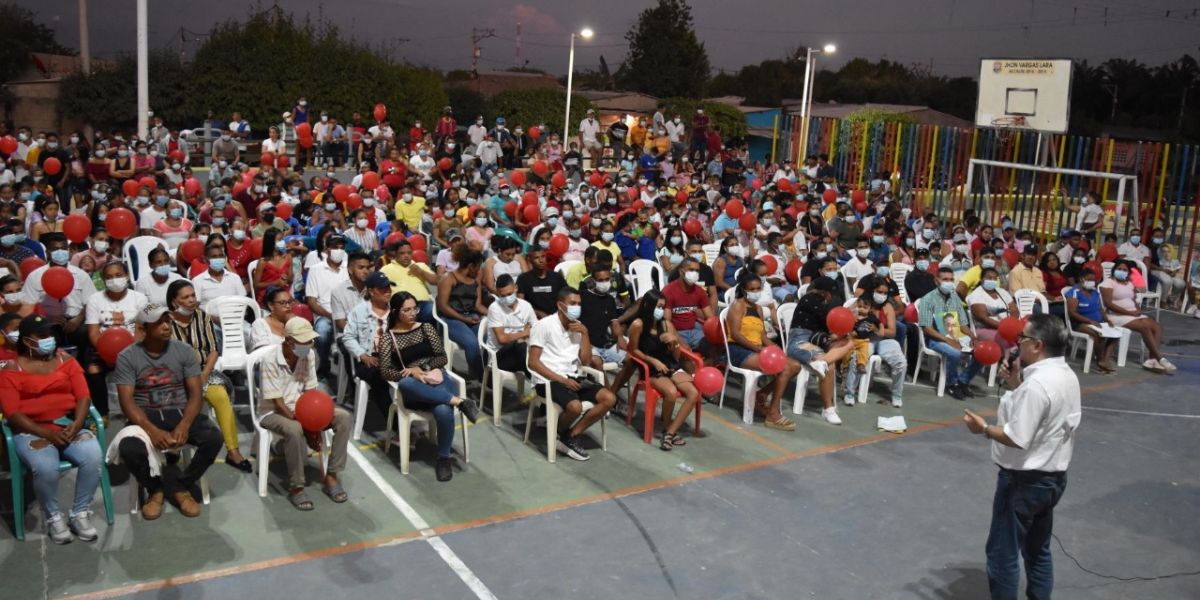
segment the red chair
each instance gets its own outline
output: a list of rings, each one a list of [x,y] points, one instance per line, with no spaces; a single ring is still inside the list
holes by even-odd
[[[634,384],[633,389],[629,396],[630,405],[626,413],[627,425],[632,426],[633,415],[637,402],[637,396],[640,390],[645,395],[644,416],[644,442],[648,444],[652,443],[657,406],[660,394],[650,383],[650,368],[648,364],[628,353],[627,358],[636,362],[641,368],[642,374]],[[692,361],[697,370],[704,366],[703,360],[698,354],[681,347],[679,352]],[[704,401],[702,397],[696,405],[695,412],[694,435],[698,435],[701,430],[701,408]]]

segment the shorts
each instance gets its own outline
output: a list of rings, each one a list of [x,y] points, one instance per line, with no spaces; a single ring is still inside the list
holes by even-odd
[[[789,333],[786,352],[787,356],[807,365],[818,356],[824,353],[820,349],[815,347],[811,342],[813,332],[802,328],[792,328]]]
[[[554,403],[564,408],[571,402],[577,400],[584,402],[596,403],[596,395],[605,388],[591,381],[571,378],[580,384],[580,388],[574,391],[557,382],[549,382],[549,392]],[[538,386],[541,396],[546,397],[546,384],[542,384]]]
[[[597,140],[593,140],[589,141],[583,141],[583,148],[586,150],[598,150],[602,149],[603,145]]]
[[[677,329],[678,337],[682,339],[691,349],[696,350],[700,349],[700,344],[706,341],[702,325],[698,324],[690,329]]]
[[[624,364],[626,357],[626,352],[615,345],[608,347],[592,347],[593,355],[600,357],[606,363],[611,363]]]
[[[746,360],[755,354],[753,351],[745,347],[735,343],[730,343],[728,346],[729,361],[732,366],[740,368]]]

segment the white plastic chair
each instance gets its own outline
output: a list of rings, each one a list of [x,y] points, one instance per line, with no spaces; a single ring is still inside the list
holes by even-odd
[[[577,260],[568,260],[558,263],[555,267],[555,271],[566,277],[567,273],[575,267],[575,266],[583,263],[583,261]]]
[[[1138,292],[1135,297],[1138,307],[1142,306],[1146,301],[1150,301],[1150,305],[1153,306],[1156,312],[1155,318],[1156,322],[1161,320],[1161,291],[1150,292],[1147,286],[1147,291],[1143,292]],[[1135,259],[1131,259],[1139,270],[1146,281],[1148,287],[1153,276],[1142,261]]]
[[[404,406],[403,399],[396,382],[388,382],[393,401],[389,409],[386,421],[384,451],[386,455],[390,451],[392,423],[396,422],[399,439],[401,473],[407,475],[409,471],[411,445],[410,441],[412,425],[417,422],[427,423],[431,438],[436,440],[436,427],[433,423],[433,415],[431,411],[411,409]],[[463,461],[469,464],[469,422],[456,406],[453,413],[461,422],[461,435],[463,446]],[[446,369],[446,376],[452,379],[458,386],[460,398],[466,399],[466,384],[462,377]]]
[[[918,378],[920,373],[923,360],[926,356],[938,361],[939,365],[939,371],[936,384],[938,397],[944,396],[947,374],[947,367],[946,362],[941,355],[927,346],[923,329],[919,324],[915,324],[918,332],[919,350],[916,361],[912,383],[916,384]]]
[[[269,411],[259,414],[256,393],[259,388],[259,380],[256,370],[260,363],[277,350],[278,343],[259,348],[246,357],[244,371],[246,377],[251,417],[255,432],[256,443],[251,444],[255,453],[258,472],[257,490],[260,497],[266,497],[269,473],[271,432],[263,428],[261,424],[262,419],[275,411]],[[320,451],[321,468],[322,474],[327,472],[329,453],[333,440],[332,431],[327,429],[322,434],[322,445]]]
[[[370,388],[369,383],[356,377],[353,358],[347,360],[341,342],[342,334],[338,334],[332,350],[331,365],[337,374],[337,395],[335,401],[341,402],[344,396],[350,381],[355,382],[353,402],[354,414],[354,425],[352,439],[357,442],[361,441],[364,427]]]
[[[1026,318],[1033,314],[1033,309],[1035,301],[1041,308],[1042,314],[1049,314],[1049,306],[1048,301],[1044,295],[1032,289],[1019,289],[1013,294],[1014,300],[1018,309],[1018,317],[1022,319]]]
[[[537,407],[542,405],[546,406],[546,450],[548,462],[555,463],[557,454],[558,422],[563,410],[551,399],[550,385],[544,385],[545,396],[538,394],[533,396],[528,406],[525,431],[523,443],[528,444],[530,440],[534,419],[534,413]],[[604,374],[591,367],[581,366],[579,373],[604,386],[605,379]],[[601,430],[601,448],[607,452],[607,418],[599,419]],[[582,402],[581,418],[594,408],[594,404],[590,402]],[[528,353],[526,358],[528,362]]]
[[[806,398],[808,384],[812,379],[811,369],[805,364],[795,379],[795,387],[793,399],[793,414],[802,414]],[[778,318],[785,350],[790,342],[789,335],[797,304],[791,302],[780,305],[777,311]],[[836,377],[836,368],[832,364],[826,376],[831,377]]]
[[[149,253],[158,246],[168,251],[168,245],[160,238],[153,236],[138,236],[125,241],[122,250],[122,258],[126,265],[130,267],[130,285],[136,284],[140,278],[151,272],[149,260]]]
[[[251,296],[257,298],[257,291],[254,284],[254,279],[253,275],[261,259],[256,259],[247,264],[247,277],[250,287]]]
[[[714,243],[702,245],[702,249],[705,255],[706,262],[710,268],[720,254],[720,242],[714,242]]]
[[[436,300],[433,300],[432,313],[434,321],[440,329],[443,337],[443,347],[448,358],[447,371],[451,371],[454,365],[454,357],[462,357],[462,363],[464,366],[463,372],[467,372],[465,353],[451,340],[447,323],[445,319],[441,317],[438,311]]]
[[[649,289],[662,289],[665,285],[665,275],[661,266],[658,262],[644,259],[638,259],[631,262],[628,269],[633,281],[633,291],[635,299],[640,299]]]
[[[1094,352],[1094,341],[1092,337],[1085,333],[1075,331],[1069,315],[1069,311],[1064,310],[1064,321],[1069,334],[1070,353],[1073,359],[1078,354],[1079,342],[1085,343],[1085,354],[1083,366],[1083,371],[1085,374],[1090,372],[1090,365]]]
[[[892,279],[896,284],[902,300],[906,305],[912,303],[907,293],[905,282],[906,275],[915,267],[902,263],[894,263],[889,266],[891,267]]]
[[[719,401],[719,407],[723,407],[723,402],[729,381],[729,374],[742,376],[744,381],[742,399],[743,404],[742,419],[745,424],[752,424],[754,404],[752,397],[756,390],[758,378],[764,375],[759,371],[732,366],[730,360],[728,335],[723,335],[723,343],[727,364],[727,374]],[[726,328],[726,320],[729,310],[728,306],[720,312],[720,320],[722,328]]]
[[[485,406],[485,399],[487,395],[489,375],[492,383],[492,399],[493,425],[499,427],[502,409],[502,394],[505,381],[511,380],[517,385],[518,396],[524,396],[526,381],[525,373],[502,370],[499,366],[496,351],[486,343],[487,331],[489,327],[487,318],[485,315],[480,322],[477,339],[485,360],[484,371],[481,383],[479,406]]]
[[[216,367],[223,371],[244,369],[249,351],[249,340],[245,339],[243,326],[245,322],[245,313],[247,309],[251,310],[256,320],[261,317],[261,310],[254,299],[242,296],[224,296],[211,299],[206,308],[210,316],[216,318],[221,328],[222,347]]]

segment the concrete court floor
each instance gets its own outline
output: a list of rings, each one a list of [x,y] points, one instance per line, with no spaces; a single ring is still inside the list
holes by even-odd
[[[982,438],[969,436],[958,421],[964,403],[936,397],[926,385],[907,388],[904,413],[911,429],[901,436],[876,432],[875,417],[900,412],[871,403],[841,410],[847,424],[835,429],[808,411],[793,434],[740,425],[738,407],[705,405],[705,437],[667,454],[647,445],[619,419],[610,420],[608,453],[596,449],[590,462],[547,464],[540,450],[522,445],[517,430],[525,413],[512,407],[501,430],[483,422],[471,427],[472,461],[447,485],[434,481],[428,443],[414,451],[411,475],[400,475],[397,457],[367,443],[357,450],[344,477],[352,502],[338,507],[314,490],[315,512],[302,514],[291,508],[278,490],[279,464],[274,465],[269,498],[257,499],[253,480],[219,464],[210,471],[215,499],[200,519],[185,520],[171,509],[153,524],[129,515],[124,476],[116,475],[117,522],[111,529],[98,518],[101,540],[58,547],[46,541],[34,514],[26,543],[11,539],[9,511],[0,530],[0,598],[223,598],[242,591],[271,597],[316,598],[348,593],[421,598],[679,597],[698,598],[986,598],[984,552],[995,473]],[[1176,377],[1155,376],[1131,366],[1112,377],[1081,374],[1085,412],[1066,494],[1057,512],[1055,530],[1070,553],[1089,569],[1125,578],[1196,570],[1200,560],[1200,408],[1195,390],[1200,381],[1200,322],[1165,313],[1171,357],[1181,369]],[[1054,545],[1058,598],[1200,598],[1200,575],[1146,582],[1118,582],[1083,573]],[[995,396],[965,402],[979,411],[994,409]],[[391,500],[399,497],[421,523],[418,529]],[[6,489],[0,505],[11,511]]]

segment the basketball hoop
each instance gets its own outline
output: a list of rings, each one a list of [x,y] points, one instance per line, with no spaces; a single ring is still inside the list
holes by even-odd
[[[1015,127],[1027,127],[1026,116],[1013,115],[999,118],[995,118],[991,120],[991,126],[996,128]]]

